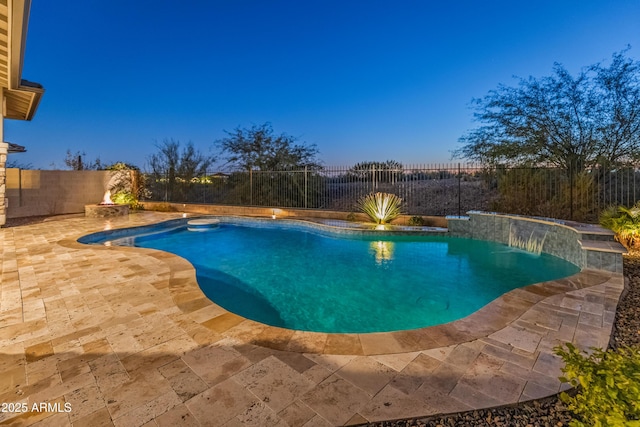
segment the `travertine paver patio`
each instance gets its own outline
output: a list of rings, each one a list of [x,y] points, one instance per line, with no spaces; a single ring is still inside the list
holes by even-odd
[[[561,361],[550,351],[557,343],[572,341],[581,347],[607,346],[624,278],[599,271],[584,271],[571,278],[518,289],[471,317],[448,325],[408,332],[383,334],[325,334],[303,333],[264,326],[227,312],[206,299],[197,286],[194,271],[187,262],[173,255],[145,249],[87,246],[74,242],[81,235],[111,227],[140,225],[171,218],[178,214],[141,213],[109,221],[77,217],[27,226],[1,229],[2,270],[0,290],[0,404],[4,403],[0,422],[18,425],[67,425],[88,426],[183,425],[328,426],[459,411],[522,401],[558,392]],[[33,404],[50,403],[49,411],[34,410]]]

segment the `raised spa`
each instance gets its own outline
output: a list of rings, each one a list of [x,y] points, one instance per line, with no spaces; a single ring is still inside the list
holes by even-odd
[[[195,268],[199,285],[208,298],[233,313],[269,325],[298,330],[335,333],[384,332],[420,328],[450,322],[469,315],[506,292],[526,285],[573,275],[579,271],[578,266],[547,254],[536,255],[495,242],[440,236],[396,236],[384,232],[366,233],[313,225],[298,221],[273,221],[224,218],[207,230],[189,231],[186,221],[174,221],[154,226],[98,233],[78,239],[83,243],[118,244],[157,249],[174,253],[189,260]]]

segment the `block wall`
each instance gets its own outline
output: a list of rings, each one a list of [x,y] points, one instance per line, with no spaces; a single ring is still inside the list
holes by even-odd
[[[47,170],[29,170],[10,168],[6,170],[6,195],[8,202],[6,209],[7,218],[15,218],[42,215],[49,215],[79,213],[84,212],[84,206],[88,204],[96,204],[101,202],[104,194],[109,185],[113,172],[109,171],[69,171]]]

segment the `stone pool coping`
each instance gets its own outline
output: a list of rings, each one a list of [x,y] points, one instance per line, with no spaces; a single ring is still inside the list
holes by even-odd
[[[410,330],[367,333],[327,333],[302,331],[270,326],[232,313],[208,299],[198,286],[194,268],[191,263],[179,256],[151,249],[116,246],[96,246],[104,250],[141,251],[166,263],[172,271],[169,281],[169,290],[178,307],[186,314],[205,311],[209,314],[199,318],[200,323],[215,332],[251,344],[279,350],[295,352],[346,355],[381,355],[428,350],[486,337],[504,328],[524,314],[538,303],[552,296],[607,283],[618,275],[599,270],[585,269],[569,277],[534,284],[509,291],[468,316],[450,323]],[[299,224],[330,233],[375,236],[378,232],[370,227],[342,228],[334,222],[329,224],[309,218],[274,220],[281,223]],[[421,227],[411,230],[404,227],[384,230],[393,235],[444,235],[447,229],[426,227]],[[260,221],[269,224],[275,223],[272,219],[251,217],[247,221]],[[216,216],[222,220],[244,220],[244,217]],[[78,243],[65,241],[63,244],[71,248],[79,248]],[[202,218],[201,214],[192,218]]]
[[[259,425],[344,425],[453,412],[520,402],[557,393],[563,386],[559,383],[561,360],[552,353],[553,346],[570,341],[580,348],[606,347],[610,338],[617,303],[625,282],[620,273],[585,270],[563,281],[547,282],[519,290],[473,322],[460,323],[441,330],[426,328],[412,337],[388,334],[305,334],[261,325],[224,311],[206,299],[196,284],[194,271],[188,262],[174,255],[146,249],[81,245],[75,241],[79,236],[100,230],[148,224],[180,216],[148,212],[110,219],[74,218],[0,230],[2,277],[0,293],[0,402],[69,402],[74,409],[69,413],[1,413],[0,421],[20,425],[113,424],[117,426],[140,425],[153,420],[159,425],[176,425],[190,421],[195,424],[236,425],[251,421]]]

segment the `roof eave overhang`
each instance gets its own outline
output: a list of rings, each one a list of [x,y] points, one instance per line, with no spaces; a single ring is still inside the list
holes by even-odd
[[[26,148],[23,146],[16,144],[15,144],[8,142],[9,147],[8,148],[8,153],[22,153],[26,152]]]
[[[9,89],[5,90],[4,96],[5,100],[4,113],[4,117],[12,119],[23,120],[31,120],[36,112],[45,89],[21,85],[20,85],[14,90]]]
[[[10,0],[8,4],[9,10],[9,38],[8,79],[8,86],[5,90],[5,104],[3,108],[3,115],[7,118],[22,120],[31,120],[35,114],[44,91],[41,85],[22,80],[22,71],[31,0]]]

